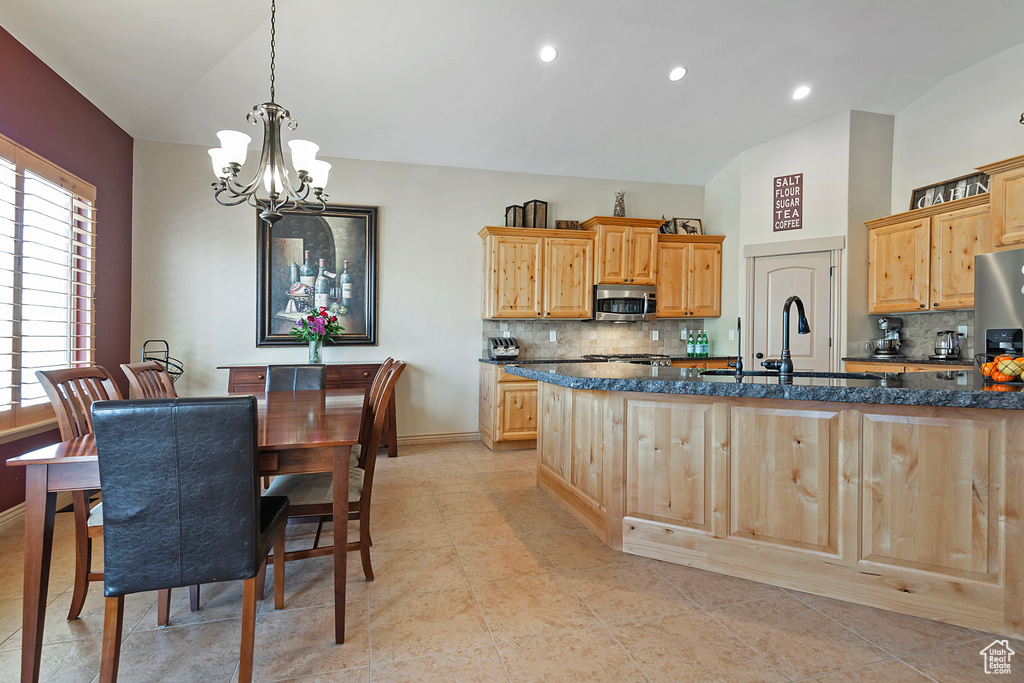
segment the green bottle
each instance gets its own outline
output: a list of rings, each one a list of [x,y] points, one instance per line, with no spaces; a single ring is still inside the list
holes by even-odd
[[[690,357],[696,356],[696,346],[694,336],[691,330],[687,339],[687,356]]]
[[[710,340],[705,330],[704,337],[704,357],[710,357],[711,353],[710,352],[711,349],[710,344]]]

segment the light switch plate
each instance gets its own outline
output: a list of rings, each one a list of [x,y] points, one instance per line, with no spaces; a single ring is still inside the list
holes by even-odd
[[[734,341],[735,339],[735,330],[729,330],[728,335],[728,340],[730,341]]]
[[[680,330],[680,339],[684,341],[687,339],[687,331],[685,328]]]
[[[659,331],[657,330],[653,330],[651,334],[652,336],[651,335],[652,340],[656,341],[659,340]]]
[[[554,342],[556,341],[556,331],[552,330],[549,333],[549,341]]]
[[[957,332],[958,336],[966,338],[968,334],[968,325],[958,325]]]

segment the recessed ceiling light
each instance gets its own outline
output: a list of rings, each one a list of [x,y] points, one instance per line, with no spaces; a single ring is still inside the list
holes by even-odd
[[[800,86],[794,91],[792,96],[794,100],[800,100],[808,96],[810,92],[810,88],[807,86]]]
[[[540,58],[542,62],[549,63],[554,61],[558,54],[557,48],[549,45],[543,47],[540,51]]]
[[[670,80],[675,82],[681,80],[685,76],[687,72],[686,68],[681,66],[677,66],[670,72],[669,76]]]

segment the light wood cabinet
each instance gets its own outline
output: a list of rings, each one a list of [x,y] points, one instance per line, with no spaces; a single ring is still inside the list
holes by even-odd
[[[647,219],[595,216],[583,222],[581,228],[596,233],[596,245],[594,261],[594,284],[623,284],[656,285],[658,241],[658,230],[664,221]]]
[[[483,442],[492,450],[524,449],[536,447],[537,430],[538,396],[537,382],[505,373],[502,365],[480,363],[479,400],[479,428]]]
[[[990,175],[990,200],[992,227],[992,245],[995,250],[1018,248],[1024,243],[1024,155],[983,166],[977,169]]]
[[[907,364],[891,362],[845,361],[845,372],[883,373],[927,372],[964,371],[973,369],[973,365],[966,363],[962,365],[940,364]]]
[[[721,311],[722,242],[725,236],[700,236],[660,235],[658,243],[657,297],[657,318],[720,317]]]
[[[975,195],[970,197],[868,222],[869,276],[868,280],[869,314],[881,314],[974,308],[974,256],[991,250],[991,222],[987,195]]]
[[[589,233],[515,228],[486,227],[479,234],[483,241],[482,268],[482,319],[590,319],[593,314],[592,286],[592,267],[595,235]]]

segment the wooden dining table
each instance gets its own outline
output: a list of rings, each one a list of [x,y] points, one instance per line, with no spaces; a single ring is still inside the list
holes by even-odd
[[[259,419],[259,466],[261,475],[331,471],[334,477],[333,504],[336,533],[333,556],[334,569],[335,643],[343,644],[345,632],[346,545],[344,541],[348,515],[349,450],[357,442],[367,402],[365,388],[318,391],[280,391],[257,394]],[[43,448],[7,461],[7,466],[26,467],[25,549],[22,657],[22,683],[37,683],[39,677],[57,492],[100,489],[97,454],[92,433],[82,437]]]

